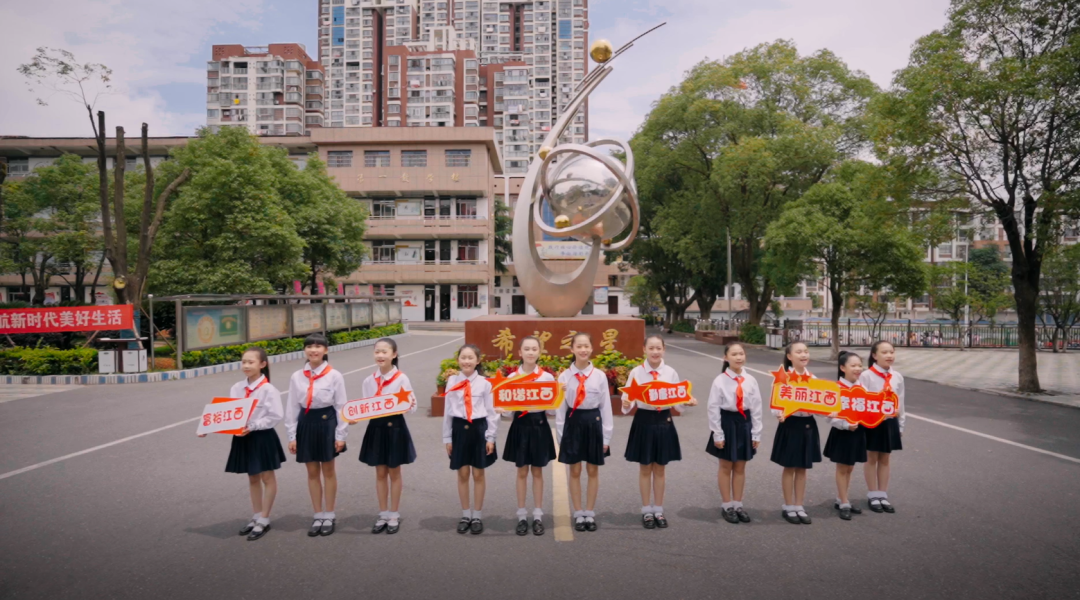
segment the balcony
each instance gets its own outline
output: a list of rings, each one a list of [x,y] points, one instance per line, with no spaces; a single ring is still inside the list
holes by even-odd
[[[428,284],[432,283],[485,284],[491,280],[492,275],[491,268],[484,260],[478,263],[466,264],[459,263],[455,264],[406,264],[365,262],[357,273],[362,283]]]

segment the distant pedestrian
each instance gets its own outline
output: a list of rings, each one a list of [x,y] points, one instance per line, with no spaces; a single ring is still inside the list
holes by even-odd
[[[664,515],[663,504],[666,487],[666,466],[669,462],[681,460],[681,447],[673,416],[683,411],[685,406],[676,406],[669,409],[656,407],[640,401],[631,402],[625,392],[622,396],[622,412],[627,415],[636,407],[624,456],[629,461],[639,464],[639,489],[642,501],[642,522],[645,529],[668,528],[668,523]],[[646,361],[633,368],[628,375],[627,385],[633,383],[646,384],[654,380],[677,384],[681,381],[675,369],[664,362],[665,342],[659,335],[646,337],[644,349]],[[691,398],[690,406],[696,405],[696,401]]]
[[[835,506],[843,520],[850,520],[852,514],[861,514],[862,510],[851,505],[849,494],[850,483],[855,463],[863,463],[867,462],[866,431],[861,425],[853,424],[841,418],[829,417],[828,421],[830,425],[830,432],[823,452],[836,466],[836,482],[838,494]],[[855,353],[844,351],[838,355],[838,383],[844,389],[856,384],[863,369],[860,357]]]
[[[575,530],[595,532],[598,527],[594,512],[599,486],[599,466],[605,465],[605,457],[610,456],[610,442],[613,431],[613,417],[607,376],[591,363],[592,341],[588,334],[579,332],[573,336],[571,346],[575,362],[557,378],[566,391],[566,399],[556,411],[556,432],[560,449],[558,461],[569,465],[569,490],[574,511]],[[585,504],[582,510],[581,476],[583,462],[588,476]]]
[[[375,467],[377,499],[380,511],[372,530],[373,534],[383,533],[394,534],[399,531],[401,517],[399,511],[403,484],[401,466],[415,462],[416,452],[404,413],[370,419],[360,448],[359,460],[368,466]],[[362,398],[368,398],[413,390],[410,380],[400,369],[396,342],[390,338],[381,338],[374,345],[374,359],[378,370],[362,382]],[[411,404],[409,412],[415,412],[417,408],[415,395],[410,394]]]
[[[282,419],[284,415],[279,391],[270,382],[270,373],[267,354],[262,347],[251,347],[242,354],[241,369],[247,378],[231,386],[229,398],[256,398],[256,404],[245,426],[232,436],[231,447],[225,470],[230,473],[247,474],[249,479],[249,492],[254,513],[251,519],[238,533],[251,541],[258,540],[270,530],[270,514],[277,492],[276,471],[286,459],[279,437],[274,428]]]
[[[502,456],[503,460],[514,463],[517,468],[516,489],[518,506],[516,534],[522,536],[527,535],[529,530],[528,513],[526,507],[527,487],[530,473],[532,477],[534,506],[532,517],[532,531],[534,535],[542,535],[545,531],[543,520],[543,505],[544,489],[543,470],[556,455],[554,440],[546,411],[515,411]],[[522,362],[519,368],[512,372],[510,376],[522,375],[525,381],[550,382],[555,381],[554,375],[537,365],[541,354],[540,340],[534,336],[527,336],[522,338],[519,346]]]
[[[313,522],[307,533],[311,537],[332,535],[335,530],[336,516],[334,511],[338,484],[335,463],[336,457],[347,450],[345,441],[348,434],[348,423],[337,416],[348,401],[342,374],[331,367],[328,360],[329,341],[323,334],[311,334],[304,339],[304,351],[307,361],[303,369],[297,371],[291,376],[285,422],[289,437],[289,452],[296,455],[296,461],[306,465],[308,486],[314,512]]]
[[[734,343],[726,346],[722,371],[713,381],[708,401],[708,414],[711,433],[706,452],[719,459],[718,484],[722,499],[722,516],[729,523],[747,523],[752,520],[742,504],[745,485],[746,465],[757,453],[763,428],[762,417],[762,395],[756,379],[745,369],[746,353],[742,344]]]
[[[817,462],[821,462],[820,436],[813,413],[798,411],[785,418],[781,410],[773,409],[772,412],[780,422],[775,435],[771,456],[771,461],[783,467],[782,480],[784,503],[782,510],[783,517],[791,524],[812,524],[804,506],[807,472]],[[810,358],[808,347],[803,342],[795,342],[786,347],[783,368],[791,373],[813,377],[807,368]]]
[[[881,424],[866,431],[868,457],[864,470],[868,491],[868,498],[870,509],[875,512],[895,513],[895,509],[888,500],[887,492],[890,476],[890,460],[891,452],[902,450],[902,436],[905,420],[905,387],[903,375],[891,368],[895,359],[895,348],[888,342],[879,340],[872,345],[869,360],[869,369],[860,373],[859,382],[868,392],[893,391],[897,397],[897,406],[895,414],[886,418]]]
[[[447,382],[442,433],[451,469],[457,471],[457,487],[463,515],[457,527],[458,534],[470,533],[477,535],[483,532],[482,511],[486,489],[486,469],[497,461],[495,444],[499,420],[494,408],[490,383],[478,371],[481,354],[479,348],[471,344],[467,344],[458,349],[457,358],[460,373],[450,377]],[[473,485],[472,506],[470,502],[470,478]]]

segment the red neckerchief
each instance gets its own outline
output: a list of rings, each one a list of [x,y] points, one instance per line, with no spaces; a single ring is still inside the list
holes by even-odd
[[[524,383],[536,381],[542,373],[541,369],[538,364],[533,372],[527,375],[520,380],[519,381]],[[520,411],[518,418],[522,418],[528,414],[528,411]],[[520,368],[516,368],[510,375],[511,377],[516,374],[521,372]]]
[[[379,374],[373,375],[376,381],[377,385],[377,389],[376,396],[380,396],[383,395],[383,389],[397,379],[401,375],[401,371],[397,370],[393,376],[386,380]]]
[[[268,382],[265,377],[253,388],[249,388],[245,385],[245,399],[250,397],[254,392]]]
[[[578,382],[577,390],[576,390],[574,403],[570,415],[572,416],[574,412],[582,403],[586,397],[585,382],[591,374],[591,370],[587,375],[580,372],[573,374]]]
[[[737,409],[741,416],[745,419],[744,406],[744,392],[742,384],[744,377],[740,375],[732,376],[730,372],[725,372],[726,375],[737,383],[736,395],[737,403]]]
[[[467,422],[471,423],[473,410],[471,391],[471,383],[467,377],[454,386],[448,391],[463,391],[463,402],[465,409]]]
[[[307,392],[305,414],[309,411],[312,403],[314,382],[330,373],[333,369],[327,364],[325,370],[320,374],[313,376],[310,368],[304,370],[303,373],[308,378],[309,384]]]
[[[891,371],[886,373],[883,373],[876,368],[876,366],[871,366],[870,371],[874,373],[883,379],[885,383],[882,391],[891,391],[891,379],[892,375]]]

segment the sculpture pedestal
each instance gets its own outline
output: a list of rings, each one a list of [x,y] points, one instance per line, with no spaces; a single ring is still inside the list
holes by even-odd
[[[521,338],[531,335],[541,338],[541,354],[566,356],[571,353],[570,345],[573,333],[584,332],[591,335],[594,355],[609,349],[615,349],[629,358],[643,358],[645,331],[644,319],[621,315],[587,315],[563,318],[549,318],[527,315],[485,315],[465,321],[465,341],[478,346],[483,354],[492,357],[519,356],[518,352]]]

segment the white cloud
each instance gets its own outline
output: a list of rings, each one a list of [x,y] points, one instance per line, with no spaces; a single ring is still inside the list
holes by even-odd
[[[827,47],[854,69],[864,71],[877,85],[888,88],[894,71],[906,66],[913,42],[943,25],[949,0],[910,0],[906,2],[887,2],[880,0],[779,0],[769,3],[746,3],[727,0],[681,0],[677,2],[650,0],[635,3],[624,0],[593,0],[590,4],[590,40],[608,38],[616,47],[664,20],[669,24],[639,41],[613,65],[613,72],[590,98],[590,137],[628,138],[642,122],[653,101],[681,80],[685,71],[704,58],[719,59],[755,45],[780,39],[792,39],[804,55]],[[601,28],[599,21],[610,22]]]
[[[151,135],[191,135],[196,127],[205,124],[205,112],[170,112],[163,97],[151,86],[176,83],[203,83],[206,70],[186,65],[194,59],[209,59],[210,37],[218,25],[258,25],[264,0],[234,0],[224,3],[211,0],[186,0],[179,2],[135,0],[68,0],[13,3],[0,5],[0,22],[5,26],[0,41],[0,135],[52,136],[92,136],[87,114],[74,100],[55,95],[46,106],[38,106],[22,75],[16,71],[18,65],[29,61],[39,46],[69,49],[79,62],[104,63],[113,70],[113,93],[100,97],[96,108],[106,111],[110,136],[116,125],[123,125],[128,136],[137,135],[142,122],[149,123]]]

